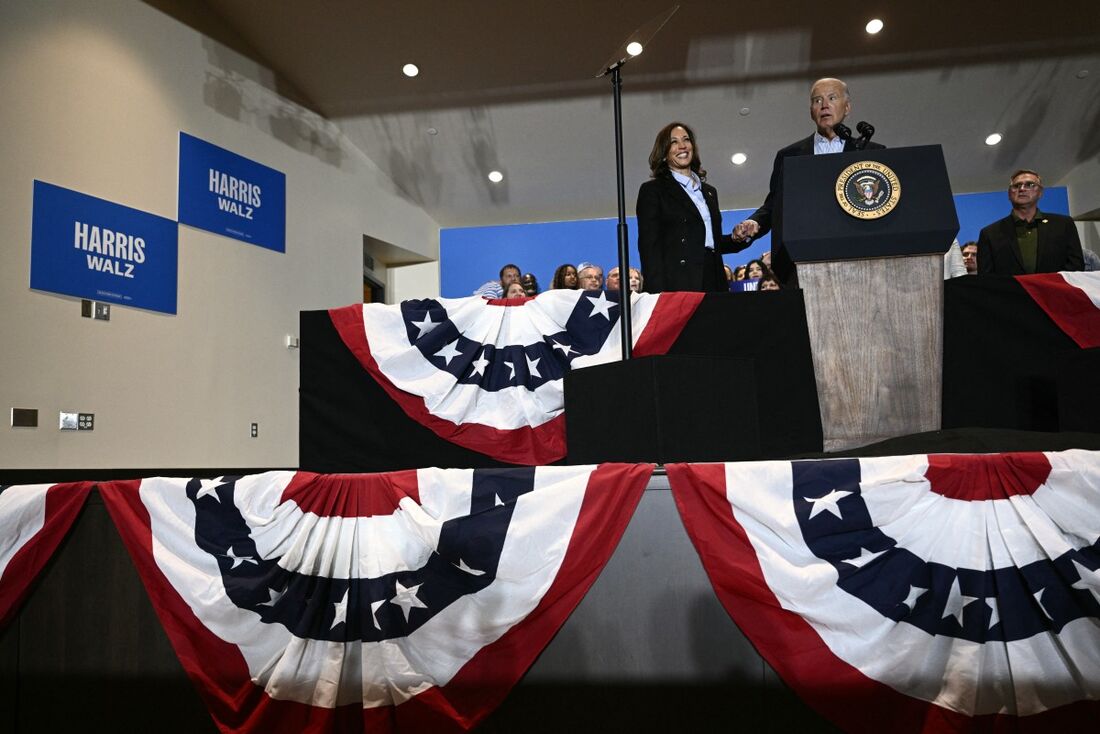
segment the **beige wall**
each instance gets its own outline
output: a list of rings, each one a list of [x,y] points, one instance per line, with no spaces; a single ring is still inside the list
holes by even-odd
[[[1067,187],[1071,215],[1077,216],[1094,211],[1100,211],[1100,156],[1094,156],[1079,164],[1057,184]],[[1082,245],[1100,255],[1100,222],[1077,222],[1081,237]]]
[[[361,300],[363,234],[438,260],[438,226],[423,210],[402,198],[388,179],[329,122],[278,96],[271,73],[136,0],[16,0],[0,4],[0,161],[0,462],[1,468],[196,467],[297,466],[298,351],[285,348],[285,335],[297,334],[298,310],[338,306]],[[32,291],[28,288],[33,179],[39,179],[173,219],[176,215],[177,140],[180,129],[287,173],[287,246],[285,255],[185,227],[179,229],[178,315],[171,316],[113,305],[109,323],[80,318],[79,299]],[[389,298],[431,295],[432,267],[417,266],[422,270],[395,279]],[[97,424],[93,432],[59,432],[59,410],[94,412]],[[8,415],[13,406],[39,409],[38,429],[12,429]],[[249,438],[249,423],[259,422],[259,439]]]

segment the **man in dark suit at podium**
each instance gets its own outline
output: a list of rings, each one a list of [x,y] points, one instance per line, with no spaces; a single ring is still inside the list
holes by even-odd
[[[762,206],[734,228],[733,238],[746,241],[760,237],[772,231],[771,251],[772,255],[772,269],[776,276],[788,286],[797,285],[794,265],[782,245],[780,208],[782,199],[782,171],[785,158],[792,156],[838,153],[855,149],[855,139],[842,140],[833,129],[843,121],[851,109],[850,96],[846,82],[832,78],[823,78],[813,83],[810,93],[810,115],[817,129],[815,133],[778,151],[775,158],[767,196]],[[867,142],[866,149],[876,149],[885,147],[877,143]]]
[[[1012,175],[1008,192],[1012,213],[982,229],[978,241],[978,272],[1009,275],[1083,270],[1084,262],[1078,231],[1072,219],[1063,215],[1043,213],[1037,208],[1043,191],[1040,175],[1033,171],[1022,169]]]

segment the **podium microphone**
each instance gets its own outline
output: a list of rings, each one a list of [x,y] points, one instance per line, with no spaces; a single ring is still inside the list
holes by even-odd
[[[836,135],[847,144],[852,138],[852,130],[842,123],[838,123],[833,126],[833,130]]]
[[[855,143],[855,149],[860,150],[865,149],[875,132],[875,127],[865,121],[862,121],[857,124],[857,130],[861,136]]]

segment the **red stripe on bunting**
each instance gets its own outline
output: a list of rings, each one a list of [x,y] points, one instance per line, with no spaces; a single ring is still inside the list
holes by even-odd
[[[968,716],[901,693],[870,678],[834,654],[814,629],[799,615],[782,607],[765,579],[750,539],[735,518],[726,494],[724,467],[720,464],[668,464],[665,469],[683,523],[723,607],[761,655],[805,703],[848,732],[907,734],[1042,734],[1053,731],[1083,731],[1084,722],[1100,720],[1100,701],[1082,701],[1030,716],[992,715]]]
[[[0,629],[4,628],[14,617],[29,593],[31,587],[68,532],[83,506],[93,485],[89,482],[57,484],[46,490],[43,527],[12,556],[0,577]]]
[[[1092,348],[1100,346],[1100,310],[1083,290],[1070,284],[1058,273],[1015,276],[1016,279],[1045,313],[1054,321],[1056,325],[1082,348]]]
[[[704,294],[695,292],[672,292],[661,294],[644,330],[638,337],[632,351],[633,355],[638,357],[665,354],[680,336],[684,327],[702,302]]]
[[[954,500],[977,501],[1003,499],[1018,495],[1030,495],[1046,482],[1052,468],[1048,457],[1040,452],[1019,452],[989,455],[929,455],[929,466],[925,474],[930,483],[931,491]]]
[[[306,472],[298,472],[283,492],[280,502],[292,501],[304,512],[323,517],[367,517],[393,514],[402,499],[409,498],[420,505],[419,492],[415,469],[387,474],[367,475],[347,475],[341,474],[323,475]]]
[[[433,415],[426,407],[423,398],[403,391],[392,383],[381,370],[373,358],[366,335],[361,304],[329,310],[329,314],[341,339],[360,363],[410,418],[431,430],[440,437],[458,445],[481,453],[500,461],[523,465],[539,465],[552,463],[565,457],[566,451],[564,415],[560,415],[534,428],[528,427],[506,430],[475,423],[456,424]]]

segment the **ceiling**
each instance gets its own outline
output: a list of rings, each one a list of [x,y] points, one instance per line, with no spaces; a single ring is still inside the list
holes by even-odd
[[[678,118],[694,126],[703,160],[726,208],[756,207],[764,198],[775,150],[810,133],[807,90],[815,77],[838,76],[849,82],[853,100],[849,123],[867,119],[879,130],[875,139],[890,146],[942,143],[955,193],[1001,189],[1013,168],[1034,167],[1055,183],[1081,162],[1100,155],[1100,15],[1093,0],[1058,0],[1031,4],[977,0],[969,3],[871,2],[863,7],[773,0],[765,4],[681,0],[679,9],[639,55],[623,68],[623,121],[627,212],[632,213],[637,186],[649,175],[646,160],[657,129]],[[280,92],[331,120],[393,179],[399,190],[445,227],[615,217],[617,209],[611,84],[595,75],[647,22],[673,7],[669,0],[384,0],[328,0],[322,3],[277,0],[144,0],[274,71]],[[872,37],[862,28],[872,16],[885,20],[885,30]],[[419,77],[408,79],[400,70],[407,61],[419,65]],[[992,131],[1005,136],[995,148],[983,143]],[[735,151],[748,155],[742,167],[729,162]],[[497,185],[486,179],[492,169],[505,175]]]

